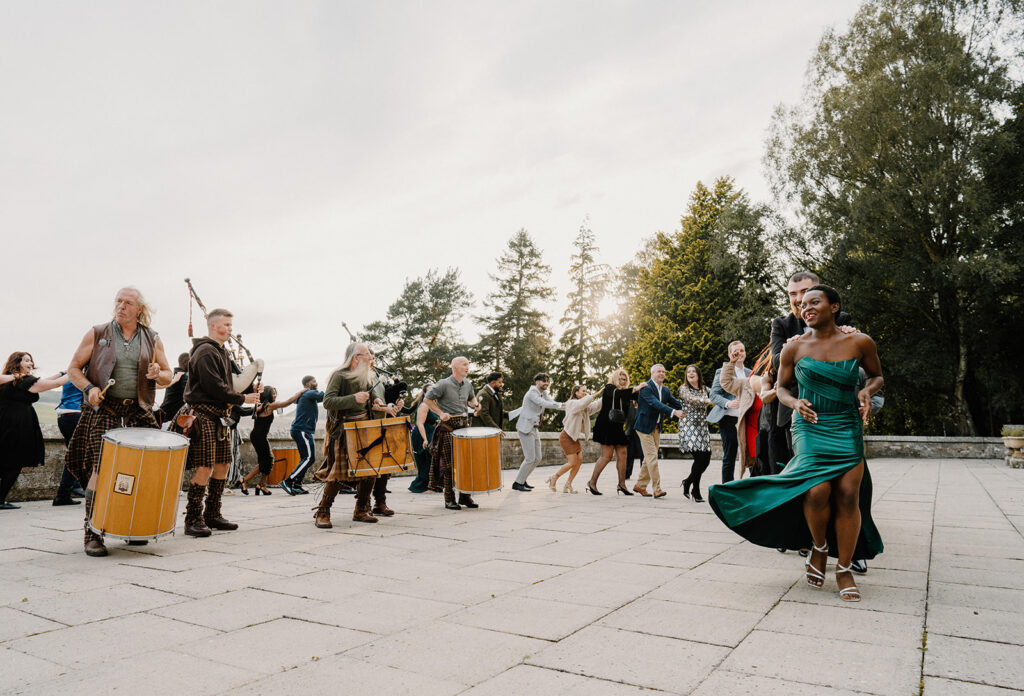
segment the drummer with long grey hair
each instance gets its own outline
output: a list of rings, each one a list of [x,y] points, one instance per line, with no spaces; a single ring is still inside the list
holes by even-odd
[[[110,429],[121,427],[159,427],[153,412],[155,390],[170,385],[172,375],[161,339],[151,328],[151,309],[140,291],[132,286],[118,290],[114,300],[114,316],[110,322],[97,325],[87,331],[69,364],[68,372],[71,382],[83,392],[82,416],[69,443],[66,458],[67,469],[81,482],[87,482],[85,499],[84,550],[88,556],[106,556],[108,552],[101,537],[90,530],[89,526],[96,486],[96,477],[103,436]]]

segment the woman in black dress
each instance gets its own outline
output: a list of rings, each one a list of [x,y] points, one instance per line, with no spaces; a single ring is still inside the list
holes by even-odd
[[[33,405],[39,398],[38,393],[63,386],[68,380],[66,373],[60,373],[49,378],[41,379],[31,374],[35,364],[32,357],[28,352],[18,351],[9,357],[0,376],[0,510],[15,509],[21,507],[7,502],[7,497],[23,467],[33,467],[42,464],[45,457],[43,439],[37,415]]]
[[[256,487],[256,494],[271,495],[271,491],[267,488],[268,478],[274,463],[273,454],[267,438],[274,419],[274,411],[294,403],[306,390],[301,390],[288,400],[281,402],[276,402],[277,390],[271,386],[265,384],[261,396],[261,403],[253,413],[254,424],[249,436],[250,441],[257,455],[257,465],[240,482],[241,491],[244,495],[248,495],[248,482],[259,472],[260,480]]]
[[[629,376],[625,369],[619,368],[611,373],[608,378],[608,386],[604,390],[601,407],[593,429],[593,440],[601,445],[601,455],[594,467],[591,477],[586,486],[587,490],[594,495],[602,495],[596,486],[597,481],[606,465],[615,457],[618,476],[617,492],[627,495],[633,495],[625,485],[627,447],[629,440],[623,428],[630,403],[634,398],[634,390],[629,387]]]

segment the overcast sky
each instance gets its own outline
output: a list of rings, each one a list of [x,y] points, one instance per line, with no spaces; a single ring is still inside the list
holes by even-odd
[[[607,264],[629,261],[645,235],[676,229],[695,182],[729,174],[757,200],[768,196],[760,158],[773,107],[799,99],[807,62],[825,28],[846,25],[859,3],[846,0],[774,0],[770,2],[416,2],[59,2],[0,0],[0,208],[5,268],[0,352],[31,351],[45,375],[63,368],[88,327],[109,319],[115,290],[128,283],[139,286],[157,309],[154,322],[171,357],[188,348],[186,275],[209,307],[228,306],[246,343],[268,363],[265,381],[289,393],[307,371],[324,382],[348,342],[340,321],[354,329],[383,316],[404,281],[435,267],[458,266],[478,302],[492,288],[487,273],[512,233],[525,227],[542,247],[560,298],[548,308],[557,334],[572,238],[587,215]]]

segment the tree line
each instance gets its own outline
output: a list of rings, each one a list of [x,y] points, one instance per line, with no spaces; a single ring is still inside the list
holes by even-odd
[[[1024,338],[1024,69],[1024,11],[1018,0],[868,0],[843,31],[826,30],[810,62],[801,101],[776,108],[765,147],[764,164],[773,192],[772,202],[756,203],[730,176],[694,186],[678,230],[641,239],[635,257],[618,268],[603,264],[588,220],[576,232],[569,272],[571,284],[555,341],[544,306],[552,299],[551,271],[533,237],[523,228],[514,233],[495,263],[491,289],[477,304],[455,268],[432,270],[407,282],[383,319],[366,326],[362,336],[379,347],[412,386],[445,375],[450,356],[465,353],[481,375],[496,369],[506,374],[506,404],[517,404],[539,370],[551,372],[563,396],[574,382],[597,387],[611,369],[624,365],[634,380],[644,379],[652,362],[664,363],[671,385],[681,383],[686,364],[697,364],[708,378],[725,359],[727,343],[741,339],[752,356],[768,343],[770,319],[787,311],[784,284],[794,270],[811,269],[839,290],[856,326],[878,342],[886,377],[886,405],[871,425],[874,433],[994,435],[1005,422],[1024,422],[1024,379],[1014,360]],[[479,341],[466,344],[454,327],[469,315],[479,328]],[[612,303],[615,310],[602,318],[600,308]]]

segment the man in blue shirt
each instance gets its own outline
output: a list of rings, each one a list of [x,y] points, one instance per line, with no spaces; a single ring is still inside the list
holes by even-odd
[[[82,391],[69,381],[64,385],[60,404],[56,407],[58,426],[67,447],[81,416]],[[56,506],[81,504],[78,500],[73,499],[84,497],[85,493],[77,479],[69,472],[65,465],[58,489],[52,504]]]
[[[307,390],[298,397],[295,416],[292,422],[290,433],[298,448],[300,460],[295,469],[281,482],[280,487],[291,495],[309,493],[300,485],[310,466],[315,462],[315,452],[314,435],[318,418],[318,404],[324,400],[324,393],[317,390],[317,382],[313,376],[305,376],[302,380],[302,386]]]

